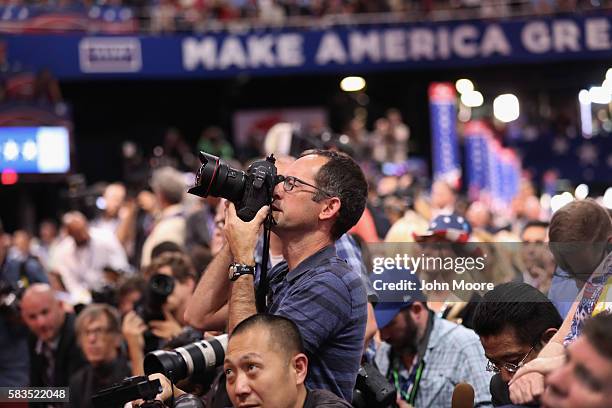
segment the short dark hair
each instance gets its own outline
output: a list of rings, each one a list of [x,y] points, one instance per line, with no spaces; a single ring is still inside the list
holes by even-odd
[[[612,360],[612,314],[604,312],[605,313],[600,313],[586,321],[583,330],[583,334],[593,346],[600,354],[608,359]]]
[[[148,278],[157,273],[159,269],[165,266],[169,266],[171,268],[173,277],[183,284],[189,279],[193,279],[195,281],[197,276],[191,260],[187,255],[177,252],[168,252],[163,253],[153,260],[151,264],[146,268],[147,278]]]
[[[547,229],[548,228],[550,224],[548,222],[544,221],[533,220],[528,222],[527,222],[521,231],[521,235],[529,228],[534,227]]]
[[[256,327],[262,327],[270,333],[270,338],[274,344],[272,348],[282,350],[287,358],[290,358],[296,354],[301,353],[305,353],[302,338],[296,324],[291,320],[285,317],[271,314],[256,314],[240,322],[234,329],[229,340],[235,336],[245,332]]]
[[[359,221],[365,208],[367,196],[367,182],[359,165],[348,155],[334,151],[317,149],[305,151],[300,157],[315,155],[329,159],[319,170],[315,178],[315,185],[324,191],[317,192],[313,197],[313,201],[319,201],[327,197],[326,193],[339,198],[341,203],[340,211],[331,231],[333,239],[338,239]]]
[[[155,259],[162,254],[169,252],[176,252],[183,253],[183,249],[176,242],[170,241],[164,241],[154,246],[151,252],[151,259]]]
[[[107,317],[108,325],[108,331],[113,334],[117,335],[121,335],[121,325],[119,315],[117,309],[107,304],[99,303],[94,303],[85,307],[78,315],[75,321],[75,333],[80,337],[85,329],[85,324],[104,315]]]
[[[535,346],[540,340],[545,331],[551,328],[559,328],[563,321],[558,311],[549,299],[537,289],[525,283],[509,282],[497,286],[492,290],[486,293],[475,309],[472,322],[474,331],[480,336],[498,335],[504,330],[509,327],[513,328],[518,339],[524,344]]]

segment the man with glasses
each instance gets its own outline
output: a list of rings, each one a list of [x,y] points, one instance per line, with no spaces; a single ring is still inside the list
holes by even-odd
[[[259,311],[286,317],[297,323],[311,367],[305,384],[312,389],[327,389],[350,402],[362,354],[367,316],[367,301],[365,289],[358,271],[352,269],[337,256],[334,242],[356,224],[364,210],[367,193],[367,184],[360,168],[350,157],[335,152],[319,150],[307,152],[282,171],[283,181],[275,186],[272,208],[262,207],[252,222],[246,223],[238,218],[233,204],[228,202],[224,231],[227,242],[205,271],[187,310],[188,315],[196,313],[201,316],[202,328],[213,329],[227,302],[229,306],[228,328],[230,333],[243,320],[257,313],[254,293],[255,249],[261,226],[270,209],[274,220],[272,231],[280,238],[284,260],[273,267],[268,274],[270,286],[266,309]]]
[[[566,347],[576,340],[581,333],[585,320],[589,317],[605,311],[612,312],[612,219],[607,210],[592,199],[573,201],[555,212],[551,219],[549,231],[550,249],[559,267],[570,274],[575,280],[574,287],[582,287],[560,328],[538,355],[538,361],[531,362],[517,372],[510,385],[510,395],[513,402],[521,404],[539,400],[544,388],[544,377],[550,370],[559,366]],[[564,300],[572,300],[564,294]]]
[[[88,364],[73,375],[70,380],[70,405],[74,408],[92,407],[91,397],[98,391],[119,382],[130,375],[130,371],[124,358],[120,356],[121,335],[119,314],[116,309],[106,304],[91,304],[82,311],[77,318],[75,324],[76,337]]]
[[[517,370],[525,364],[535,358],[539,352],[548,342],[557,331],[563,320],[552,303],[548,300],[546,296],[533,287],[525,283],[511,282],[499,285],[485,294],[483,299],[476,308],[474,315],[474,330],[479,335],[488,361],[486,369],[496,374],[491,378],[490,389],[494,406],[511,404],[508,388],[508,384]]]

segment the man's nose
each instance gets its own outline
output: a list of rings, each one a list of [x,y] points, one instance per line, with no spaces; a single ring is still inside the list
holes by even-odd
[[[243,397],[249,395],[251,392],[251,390],[248,377],[244,374],[238,374],[236,380],[235,387],[235,391],[238,396],[242,396]]]
[[[509,371],[504,368],[503,367],[500,371],[500,375],[502,380],[504,383],[508,383],[512,378],[514,375],[515,374]]]
[[[555,394],[560,397],[563,397],[567,395],[567,391],[568,389],[566,385],[568,381],[570,381],[571,374],[567,364],[557,370],[548,375],[546,379],[546,386],[548,386],[551,392]]]
[[[280,199],[282,195],[284,192],[283,182],[281,182],[275,185],[273,192],[273,200],[275,200]]]

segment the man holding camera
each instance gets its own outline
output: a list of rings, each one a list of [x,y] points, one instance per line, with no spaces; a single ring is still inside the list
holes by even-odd
[[[310,364],[310,371],[306,380],[307,386],[312,389],[327,389],[350,402],[361,358],[367,316],[366,307],[366,294],[358,271],[351,270],[346,263],[337,257],[334,242],[358,221],[365,206],[368,185],[360,168],[350,157],[335,152],[318,150],[308,152],[288,166],[281,183],[275,186],[271,211],[274,219],[273,231],[282,241],[283,261],[269,271],[270,288],[265,312],[287,317],[296,323],[304,340],[304,345]],[[237,217],[234,203],[229,203],[226,209],[225,235],[228,242],[208,267],[188,307],[205,314],[205,329],[216,329],[225,304],[229,304],[229,333],[244,319],[257,313],[254,290],[255,261],[254,253],[260,228],[271,208],[262,207],[251,222],[244,222]]]
[[[135,311],[131,311],[125,316],[122,326],[122,332],[127,342],[129,355],[132,365],[133,375],[143,375],[143,366],[145,342],[144,333],[149,329],[156,338],[167,341],[179,335],[187,326],[183,318],[188,300],[194,290],[196,279],[196,274],[191,262],[187,256],[179,252],[167,252],[155,258],[147,269],[145,274],[149,281],[149,286],[152,278],[158,274],[167,276],[172,279],[172,289],[161,306],[163,319],[157,319],[146,322],[142,319],[146,317],[141,316]]]

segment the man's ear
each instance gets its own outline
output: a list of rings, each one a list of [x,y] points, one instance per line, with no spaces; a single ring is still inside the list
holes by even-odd
[[[303,384],[306,378],[308,369],[308,359],[306,355],[301,352],[293,357],[292,361],[292,365],[296,373],[296,385],[300,385]]]
[[[329,219],[335,216],[340,211],[341,205],[341,200],[337,197],[333,197],[325,200],[326,204],[320,212],[319,217],[320,220],[324,220]]]
[[[542,335],[540,339],[540,340],[542,347],[546,345],[558,331],[558,329],[554,328],[548,328]]]

